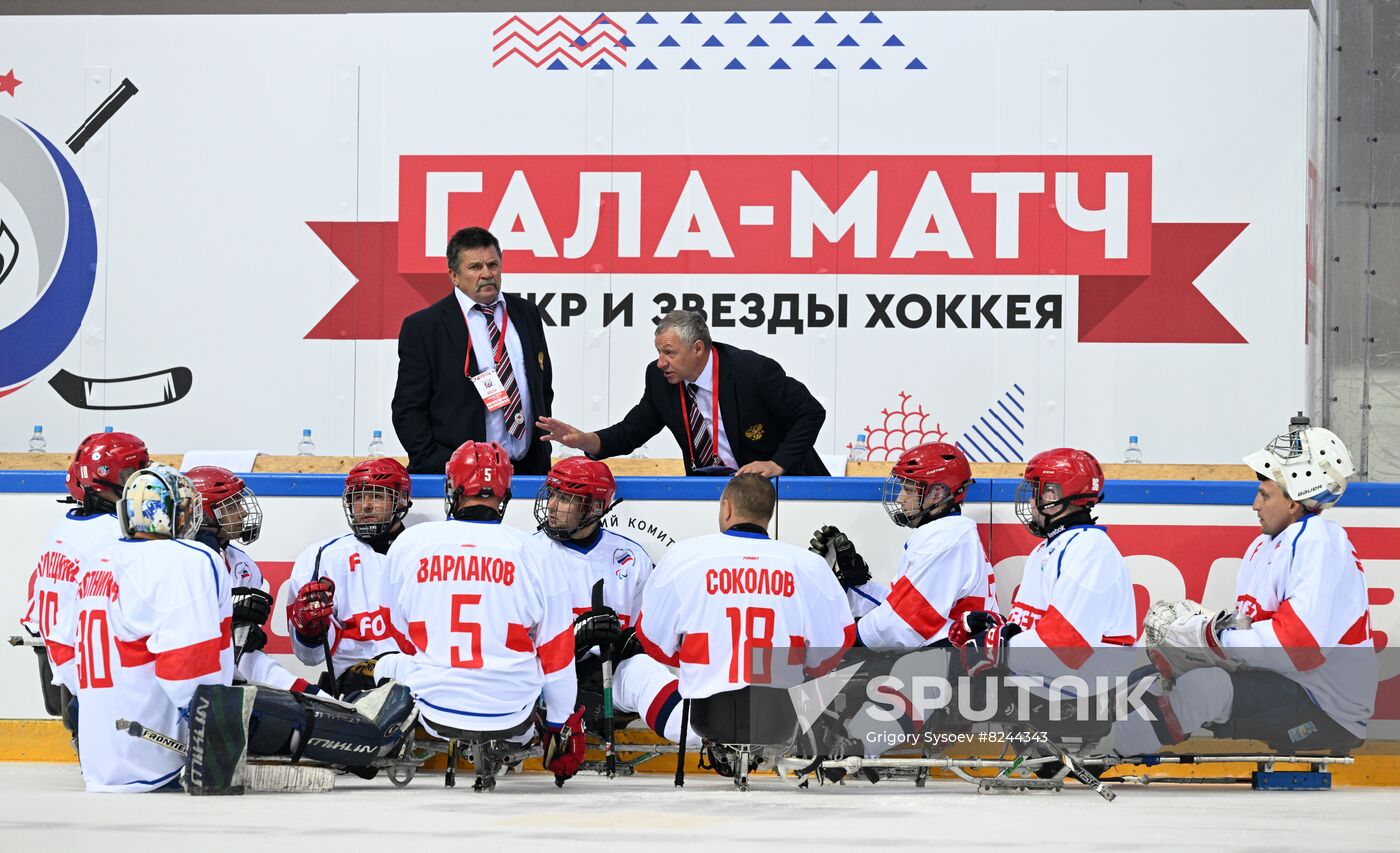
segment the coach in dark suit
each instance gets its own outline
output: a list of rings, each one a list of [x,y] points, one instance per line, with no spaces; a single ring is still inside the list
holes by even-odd
[[[596,432],[583,432],[557,419],[542,416],[537,425],[546,431],[545,438],[602,458],[630,453],[666,427],[681,448],[687,474],[732,471],[765,475],[828,475],[813,447],[825,418],[825,410],[802,383],[786,375],[779,363],[761,354],[712,341],[704,316],[698,312],[678,310],[663,316],[655,331],[658,359],[647,367],[643,397],[620,422]],[[718,424],[713,418],[718,405]]]
[[[456,232],[447,246],[447,263],[454,290],[444,299],[403,319],[398,345],[399,366],[392,406],[393,427],[409,456],[410,472],[441,474],[451,453],[466,440],[495,441],[505,447],[519,474],[545,474],[550,466],[550,446],[533,426],[536,418],[550,415],[552,403],[552,368],[539,309],[530,301],[501,291],[501,254],[498,240],[484,228],[465,228]],[[498,383],[496,405],[491,412],[470,376],[479,376],[494,370]]]

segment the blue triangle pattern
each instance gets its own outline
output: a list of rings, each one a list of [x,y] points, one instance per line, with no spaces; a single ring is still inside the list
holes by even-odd
[[[881,70],[881,66],[877,63],[873,57],[868,59],[861,67],[862,70]]]
[[[783,13],[779,11],[770,22],[770,24],[790,24],[791,22],[789,18]]]
[[[736,58],[734,58],[725,66],[725,70],[746,70],[744,65]]]
[[[843,47],[859,46],[859,44],[852,36],[848,34],[837,45]]]
[[[657,70],[657,66],[648,58],[644,58],[636,67],[637,70]]]
[[[724,47],[723,43],[714,35],[711,35],[703,44],[704,47]]]
[[[604,59],[599,59],[591,68],[594,70],[612,70],[612,66]]]
[[[770,66],[770,70],[790,70],[790,66],[780,57]]]
[[[681,66],[681,70],[701,70],[701,68],[693,59],[689,59]]]
[[[573,43],[577,46],[582,47],[586,47],[588,43],[581,35],[574,38]]]
[[[656,24],[657,22],[655,18],[649,13],[644,13],[642,17],[638,19],[636,23],[640,25],[643,24]]]
[[[701,20],[693,13],[688,13],[686,17],[680,22],[683,24],[700,24]]]
[[[883,44],[884,47],[902,47],[906,45],[899,39],[897,35],[892,34]]]
[[[748,43],[747,47],[769,47],[768,43],[759,35],[755,35],[753,39]]]
[[[679,46],[678,42],[669,34],[659,44],[660,47],[675,47]]]
[[[906,70],[926,70],[926,66],[916,57],[906,66]]]
[[[870,12],[859,22],[862,24],[878,24],[883,23],[879,17],[874,12]]]
[[[814,45],[805,35],[801,35],[793,44],[794,47],[810,47]]]
[[[725,22],[727,24],[746,24],[745,19],[738,13],[736,12],[731,14]]]
[[[825,69],[836,69],[836,67],[828,58],[824,58],[814,67],[819,70]]]
[[[624,47],[629,47],[627,48],[635,47],[635,43],[628,36],[624,35],[620,40],[619,44]]]
[[[833,24],[837,23],[834,17],[828,12],[823,12],[821,16],[814,22],[818,24]]]
[[[566,70],[569,68],[560,59],[556,58],[547,68],[547,70]]]

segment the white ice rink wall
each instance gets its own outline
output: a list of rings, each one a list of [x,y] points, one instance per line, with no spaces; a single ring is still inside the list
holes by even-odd
[[[156,451],[240,447],[287,453],[307,426],[323,453],[363,452],[372,428],[387,432],[401,317],[448,293],[442,249],[454,227],[487,224],[505,245],[506,288],[536,298],[548,318],[557,415],[589,427],[613,421],[639,397],[653,317],[672,305],[704,305],[720,340],[769,353],[810,386],[829,412],[818,450],[839,453],[861,431],[869,431],[874,460],[931,437],[958,441],[976,461],[1017,461],[1030,449],[1071,443],[1113,460],[1137,433],[1151,462],[1234,462],[1307,404],[1308,226],[1316,21],[1305,9],[1129,12],[696,12],[6,17],[0,100],[0,274],[0,450],[18,450],[38,422],[56,450],[109,423],[143,436]],[[126,81],[138,91],[85,140],[76,132]],[[675,454],[663,436],[649,454]]]

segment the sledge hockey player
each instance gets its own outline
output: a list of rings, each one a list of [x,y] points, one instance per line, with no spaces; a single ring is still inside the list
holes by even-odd
[[[256,496],[234,472],[218,466],[197,466],[185,472],[201,498],[201,525],[194,538],[220,556],[232,579],[233,622],[232,626],[236,675],[245,682],[300,692],[313,688],[303,679],[291,673],[262,651],[267,639],[264,629],[273,601],[259,566],[234,540],[249,545],[259,537],[262,524],[262,513]]]
[[[577,684],[573,661],[573,621],[567,579],[550,572],[542,554],[548,543],[500,523],[509,499],[513,468],[505,451],[497,443],[466,441],[452,454],[446,466],[446,520],[415,525],[397,538],[387,556],[387,597],[394,628],[408,638],[416,654],[391,652],[352,667],[341,679],[342,689],[392,678],[408,686],[419,702],[424,725],[433,736],[463,741],[486,732],[491,739],[526,745],[533,735],[537,700],[545,705],[544,762],[560,784],[579,770],[584,754],[583,708],[575,705]]]
[[[1208,613],[1195,602],[1155,603],[1145,621],[1145,641],[1162,678],[1149,692],[1146,705],[1154,721],[1136,713],[1114,725],[1113,749],[1121,755],[1151,754],[1205,726],[1217,737],[1259,738],[1278,750],[1346,751],[1363,742],[1375,703],[1378,669],[1369,622],[1368,595],[1362,566],[1344,529],[1321,515],[1339,500],[1355,468],[1348,450],[1333,432],[1301,423],[1243,459],[1260,480],[1253,506],[1262,532],[1246,550],[1237,579],[1234,612]]]
[[[70,702],[77,688],[73,646],[53,640],[59,615],[72,603],[78,571],[122,535],[115,511],[124,483],[133,473],[149,464],[148,448],[140,438],[125,432],[95,433],[81,440],[64,480],[71,498],[65,502],[78,504],[59,520],[47,537],[29,585],[28,599],[21,623],[31,637],[42,638],[46,648],[36,648],[46,709],[51,715],[63,717],[65,727],[76,736],[76,722],[70,716],[75,709]]]
[[[599,727],[603,710],[602,662],[605,655],[615,664],[612,686],[614,707],[617,711],[640,714],[651,729],[669,740],[679,741],[680,725],[678,681],[670,671],[644,653],[635,636],[635,621],[641,605],[642,591],[654,567],[643,546],[602,526],[602,519],[615,505],[615,479],[606,464],[579,456],[562,460],[551,468],[536,498],[534,512],[551,572],[567,580],[574,620],[574,658],[579,680],[579,700],[588,710],[586,718],[591,728]],[[594,611],[592,589],[601,580],[604,607]],[[699,738],[690,732],[690,743],[698,746]]]
[[[403,521],[412,503],[410,473],[396,460],[388,457],[365,460],[352,467],[346,477],[342,495],[342,506],[350,531],[311,544],[296,558],[286,590],[285,601],[291,646],[298,659],[309,665],[323,664],[329,648],[336,678],[354,664],[389,651],[414,652],[411,643],[394,629],[389,613],[386,554],[405,528]],[[328,678],[321,684],[323,691],[336,689]]]

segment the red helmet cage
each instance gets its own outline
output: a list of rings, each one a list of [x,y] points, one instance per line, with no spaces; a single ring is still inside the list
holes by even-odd
[[[358,487],[373,486],[382,486],[393,490],[407,499],[411,497],[411,478],[406,468],[396,460],[388,457],[381,457],[360,462],[351,468],[346,477],[344,491],[347,495]]]
[[[88,489],[107,487],[120,496],[124,485],[123,472],[132,473],[150,465],[150,458],[145,442],[130,433],[120,432],[105,432],[88,435],[79,445],[68,470],[65,484],[70,495],[79,503],[84,503]]]
[[[513,473],[513,466],[505,450],[494,442],[478,442],[469,440],[456,449],[445,466],[445,487],[449,514],[456,498],[460,495],[471,497],[507,497]]]
[[[1036,485],[1034,494],[1038,503],[1043,487],[1047,484],[1058,485],[1062,499],[1075,506],[1090,507],[1102,501],[1105,477],[1101,466],[1095,457],[1086,451],[1069,448],[1058,448],[1038,453],[1028,461],[1023,479]]]

